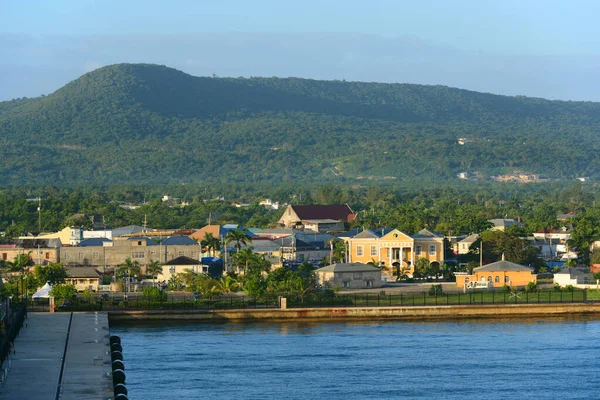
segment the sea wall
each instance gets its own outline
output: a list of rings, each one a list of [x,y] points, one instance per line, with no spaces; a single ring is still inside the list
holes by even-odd
[[[407,319],[474,318],[520,317],[543,316],[558,316],[596,314],[600,315],[600,304],[577,303],[573,304],[563,303],[559,304],[528,304],[506,305],[422,306],[398,307],[352,307],[273,309],[206,310],[152,310],[134,311],[128,310],[108,312],[110,321],[131,321],[170,320],[192,320],[208,322],[231,321],[267,320],[338,319]]]

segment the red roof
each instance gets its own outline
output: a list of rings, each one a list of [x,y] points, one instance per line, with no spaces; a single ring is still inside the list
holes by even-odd
[[[310,220],[325,219],[342,220],[350,223],[356,216],[348,205],[292,205],[293,210],[301,220]]]
[[[558,232],[558,230],[554,228],[550,228],[552,229],[543,229],[536,232],[534,233],[543,233],[541,234],[553,233]]]

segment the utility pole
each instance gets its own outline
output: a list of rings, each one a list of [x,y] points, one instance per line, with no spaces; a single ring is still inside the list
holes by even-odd
[[[38,197],[38,208],[37,206],[38,214],[38,230],[40,234],[41,232],[41,197]]]

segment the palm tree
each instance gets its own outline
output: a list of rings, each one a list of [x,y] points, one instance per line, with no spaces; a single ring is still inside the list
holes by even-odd
[[[253,247],[249,247],[240,251],[239,248],[237,253],[233,255],[232,259],[233,263],[236,267],[240,268],[244,271],[247,271],[249,267],[255,264],[259,261],[259,255],[253,252]]]
[[[141,272],[141,267],[139,261],[133,261],[128,257],[123,264],[121,264],[117,267],[116,272],[117,276],[127,277],[129,281],[129,277],[134,276],[138,277]],[[127,292],[127,287],[125,287],[125,291]]]
[[[223,293],[228,294],[235,291],[240,288],[240,284],[234,279],[230,276],[226,276],[218,280],[215,285],[220,292]]]
[[[30,266],[36,265],[35,264],[31,256],[31,251],[26,254],[20,254],[15,257],[13,262],[5,263],[5,267],[8,272],[19,272],[20,285],[22,289],[22,296],[27,290],[27,281],[25,279]]]
[[[214,257],[217,250],[220,250],[221,244],[220,239],[213,236],[212,233],[206,233],[205,237],[204,238],[201,242],[201,246],[206,248],[209,253],[210,253],[212,249],[212,253],[213,257]]]
[[[225,237],[225,244],[227,245],[233,242],[234,246],[237,250],[238,253],[241,249],[241,245],[246,245],[252,242],[252,239],[246,230],[238,227],[234,230],[229,230]]]
[[[151,275],[153,279],[153,286],[156,286],[155,282],[157,275],[162,273],[163,272],[163,268],[159,261],[151,261],[147,268],[147,273]]]

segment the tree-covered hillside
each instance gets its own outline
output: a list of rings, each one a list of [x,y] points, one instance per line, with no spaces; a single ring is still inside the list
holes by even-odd
[[[413,180],[453,180],[459,172],[479,172],[486,176],[517,171],[539,174],[555,179],[571,179],[577,176],[600,177],[600,160],[595,156],[598,150],[599,103],[550,101],[532,98],[499,96],[437,86],[306,80],[294,78],[238,78],[194,77],[163,66],[140,64],[120,64],[102,68],[85,75],[48,96],[0,103],[0,183],[100,183],[139,183],[295,181],[350,181],[358,179]],[[465,145],[458,145],[458,137],[468,138]]]

